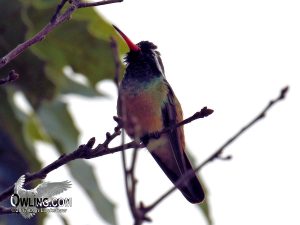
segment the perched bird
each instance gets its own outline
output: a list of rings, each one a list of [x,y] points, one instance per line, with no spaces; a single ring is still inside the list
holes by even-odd
[[[126,67],[125,74],[120,84],[117,108],[118,112],[118,116],[122,119],[126,133],[132,138],[145,137],[147,134],[159,131],[163,128],[171,126],[183,120],[183,118],[181,106],[169,84],[166,79],[163,64],[156,46],[152,43],[148,41],[142,41],[135,45],[121,30],[114,26],[117,31],[125,41],[130,50],[125,57]],[[188,171],[192,170],[191,164],[185,152],[185,141],[183,127],[180,127],[168,133],[161,135],[159,139],[149,139],[146,144],[147,148],[163,171],[174,184],[177,181]],[[192,203],[199,203],[203,201],[205,197],[203,189],[195,173],[178,186],[179,189],[187,200]]]
[[[27,219],[32,217],[37,213],[38,209],[36,203],[37,203],[36,199],[41,198],[48,198],[50,199],[55,196],[63,192],[72,186],[70,181],[54,182],[44,182],[40,184],[33,189],[29,190],[24,189],[23,186],[25,182],[25,175],[22,175],[17,181],[14,186],[14,194],[18,194],[18,198],[24,198],[27,203],[27,205],[26,206],[19,204],[16,207],[22,216]]]

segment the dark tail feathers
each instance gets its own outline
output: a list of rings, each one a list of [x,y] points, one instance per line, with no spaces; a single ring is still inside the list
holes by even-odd
[[[196,174],[193,172],[194,173],[189,176],[188,176],[186,180],[178,186],[178,188],[182,193],[187,200],[193,204],[200,203],[204,200],[205,196],[204,190],[203,189]],[[179,168],[176,173],[168,168],[160,159],[156,154],[152,152],[152,155],[156,161],[168,177],[174,184],[184,175],[179,172]],[[187,157],[184,153],[184,158],[185,162],[186,172],[193,170],[192,166]]]

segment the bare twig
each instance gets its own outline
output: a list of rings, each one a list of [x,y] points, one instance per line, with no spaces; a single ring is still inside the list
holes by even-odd
[[[12,209],[14,208],[0,206],[0,215],[7,214],[17,213]]]
[[[64,22],[70,19],[72,14],[78,9],[81,8],[88,7],[92,7],[96,5],[101,5],[122,2],[122,0],[106,0],[100,1],[93,3],[84,3],[80,1],[70,1],[72,5],[68,7],[65,12],[60,15],[59,14],[66,2],[66,0],[62,0],[60,4],[58,5],[55,13],[50,22],[40,31],[31,38],[17,46],[4,56],[0,59],[0,68],[4,67],[6,65],[31,46],[45,39],[45,37],[59,25]]]
[[[268,105],[263,109],[261,113],[259,113],[256,117],[243,127],[234,135],[230,138],[219,148],[210,156],[198,166],[193,170],[191,170],[185,173],[175,184],[175,186],[170,189],[159,198],[153,203],[147,207],[144,207],[142,203],[140,206],[140,210],[146,214],[154,208],[173,192],[174,192],[179,185],[191,176],[196,172],[197,172],[201,169],[206,165],[216,159],[225,159],[221,157],[221,155],[226,147],[227,148],[231,143],[232,143],[240,136],[246,131],[259,121],[265,117],[267,113],[273,105],[274,105],[285,98],[288,90],[288,87],[289,86],[285,87],[280,91],[280,95],[275,99],[270,101]],[[226,159],[230,159],[232,157],[228,156],[224,158]]]
[[[159,132],[155,132],[153,133],[147,134],[143,137],[142,138],[143,141],[147,143],[149,141],[147,140],[148,138],[155,139],[159,139],[161,135],[169,132],[185,124],[187,124],[197,119],[204,118],[210,115],[215,111],[206,107],[204,107],[199,111],[197,112],[192,116],[172,126],[164,128]]]
[[[124,0],[101,0],[103,1],[92,2],[88,3],[90,2],[82,2],[78,4],[78,8],[94,7],[97,6],[109,4],[118,2],[122,2]]]
[[[57,5],[56,11],[54,15],[52,17],[50,22],[53,23],[55,22],[57,18],[63,7],[68,0],[62,0],[60,4]]]
[[[0,68],[4,67],[7,64],[27,49],[31,46],[45,39],[46,36],[55,28],[60,24],[70,19],[71,14],[76,10],[76,6],[73,5],[67,9],[65,13],[64,13],[51,23],[48,23],[44,28],[31,38],[28,40],[22,43],[17,46],[6,55],[0,59]]]
[[[119,87],[119,83],[121,68],[121,63],[119,58],[118,47],[116,40],[112,37],[111,36],[111,40],[110,45],[112,50],[114,63],[115,65],[115,72],[114,81],[116,85],[117,89]],[[118,91],[119,93],[119,90]]]
[[[126,150],[131,148],[136,149],[145,147],[143,143],[140,143],[136,141],[132,141],[128,143],[120,145],[119,146],[110,148],[108,146],[114,138],[120,135],[120,128],[116,126],[114,133],[106,135],[106,140],[101,144],[94,148],[93,147],[95,143],[95,137],[91,138],[86,144],[80,146],[73,152],[68,154],[64,154],[52,163],[48,165],[39,171],[34,173],[26,173],[26,180],[25,184],[37,179],[44,179],[47,175],[47,174],[60,167],[74,160],[79,159],[89,159],[98,157],[122,151],[122,152]],[[0,202],[4,200],[10,196],[13,192],[14,185],[12,185],[0,194]],[[188,123],[191,122],[190,119],[193,118],[193,120],[199,119],[202,117],[195,117],[194,115],[184,120]],[[163,132],[166,132],[166,128],[162,130],[155,133],[159,135]],[[156,136],[149,135],[149,139],[156,138]],[[182,126],[186,124],[181,122],[177,125]],[[170,128],[170,130],[174,128]]]
[[[5,78],[0,79],[0,85],[2,85],[9,82],[12,82],[18,79],[19,78],[19,74],[14,71],[16,70],[11,70]]]

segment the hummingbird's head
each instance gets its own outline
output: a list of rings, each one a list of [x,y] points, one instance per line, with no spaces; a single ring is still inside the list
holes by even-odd
[[[134,44],[120,29],[113,25],[114,27],[122,37],[125,41],[129,49],[129,51],[125,57],[125,61],[127,64],[126,73],[132,76],[141,77],[139,78],[146,77],[148,78],[153,77],[164,76],[164,69],[161,58],[160,59],[160,54],[157,50],[157,46],[151,42],[147,41],[142,41],[137,44]]]

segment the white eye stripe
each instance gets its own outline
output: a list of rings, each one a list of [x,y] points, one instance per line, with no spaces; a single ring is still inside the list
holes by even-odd
[[[161,65],[158,60],[158,57],[160,57],[158,53],[157,52],[152,50],[152,51],[154,55],[155,62],[158,69],[161,73],[164,77],[165,76],[164,73],[164,71],[162,67],[161,66]]]

